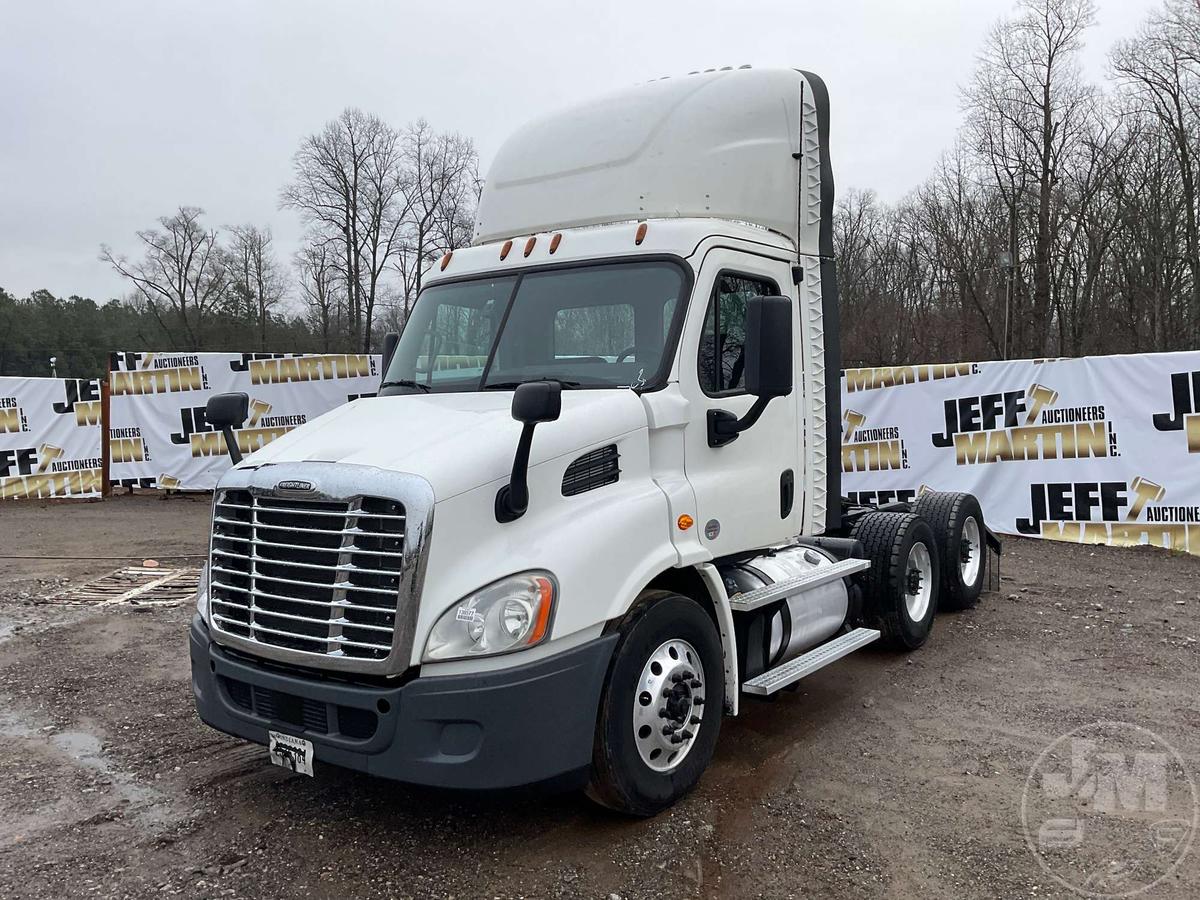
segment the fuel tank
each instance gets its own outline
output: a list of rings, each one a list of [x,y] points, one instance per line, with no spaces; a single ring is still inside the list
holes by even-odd
[[[738,645],[740,676],[745,680],[777,666],[834,636],[846,622],[850,601],[844,580],[839,578],[746,613],[735,613],[735,626]],[[835,558],[821,549],[809,546],[796,546],[764,551],[761,555],[718,566],[729,597],[786,580],[834,563]]]

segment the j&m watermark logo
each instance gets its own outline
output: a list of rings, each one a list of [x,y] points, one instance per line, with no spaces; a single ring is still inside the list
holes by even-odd
[[[1022,796],[1021,821],[1026,841],[1041,867],[1058,884],[1078,894],[1091,897],[1129,897],[1145,892],[1172,875],[1191,849],[1200,809],[1195,782],[1178,752],[1159,736],[1139,726],[1116,722],[1096,722],[1062,736],[1044,750],[1029,773]]]

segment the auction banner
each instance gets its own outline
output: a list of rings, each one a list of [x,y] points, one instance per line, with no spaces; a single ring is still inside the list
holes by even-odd
[[[103,486],[101,451],[101,389],[100,380],[44,378],[0,377],[0,500],[99,497]]]
[[[1200,554],[1200,351],[1118,356],[852,369],[843,372],[842,491],[855,501],[878,503],[913,500],[923,489],[972,492],[979,498],[988,525],[997,532],[1089,544],[1150,545]]]
[[[376,394],[380,378],[381,356],[365,354],[199,353],[119,352],[110,354],[110,480],[113,485],[184,490],[212,489],[231,464],[223,435],[205,421],[206,400],[219,392],[245,392],[250,396],[249,417],[243,427],[235,430],[240,451],[248,455],[289,431],[350,400]]]

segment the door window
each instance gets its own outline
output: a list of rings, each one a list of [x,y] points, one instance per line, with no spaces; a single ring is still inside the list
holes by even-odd
[[[705,318],[704,328],[700,341],[698,367],[699,383],[707,395],[744,393],[744,358],[746,302],[754,296],[776,296],[779,292],[776,284],[766,279],[732,273],[721,273],[718,277]]]

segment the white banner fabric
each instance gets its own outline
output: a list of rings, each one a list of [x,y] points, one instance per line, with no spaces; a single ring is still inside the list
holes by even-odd
[[[941,491],[968,491],[979,497],[989,527],[998,532],[1067,541],[1121,545],[1146,544],[1200,554],[1200,351],[1119,356],[853,369],[845,370],[842,385],[842,492],[855,500],[877,503],[912,499],[925,487]]]
[[[79,379],[0,377],[0,499],[83,498],[100,496],[102,485],[100,380]]]
[[[246,392],[250,398],[249,419],[236,435],[241,451],[247,455],[283,434],[354,398],[375,395],[379,384],[381,359],[378,355],[334,353],[321,354],[117,352],[110,355],[110,477],[114,485],[192,490],[213,488],[230,463],[223,435],[207,424],[204,410],[209,397],[220,392]]]

